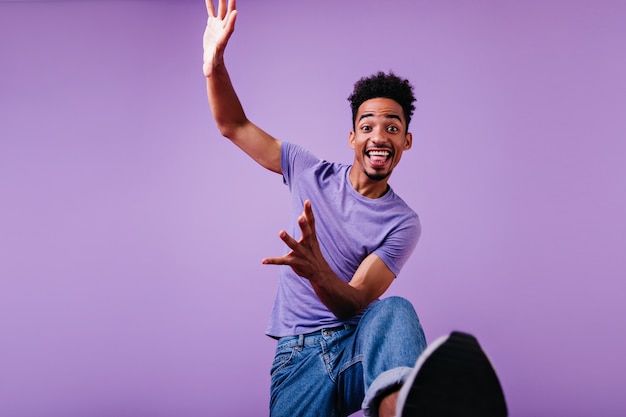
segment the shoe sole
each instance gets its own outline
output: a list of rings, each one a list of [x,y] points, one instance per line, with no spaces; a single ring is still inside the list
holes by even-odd
[[[475,337],[465,333],[453,332],[449,335],[442,337],[430,344],[417,360],[416,364],[399,393],[397,410],[401,410],[401,417],[447,416],[480,417],[505,417],[508,413],[503,391],[494,369],[488,357],[483,351]]]

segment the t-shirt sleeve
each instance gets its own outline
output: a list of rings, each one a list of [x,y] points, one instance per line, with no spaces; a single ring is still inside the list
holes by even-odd
[[[384,241],[374,252],[397,277],[417,245],[421,232],[421,227],[419,217],[414,213],[411,217],[403,221],[395,228],[391,231]]]
[[[321,160],[304,148],[298,145],[288,142],[283,141],[281,148],[281,167],[283,174],[283,182],[291,188],[298,174],[304,170],[309,168],[318,163]]]

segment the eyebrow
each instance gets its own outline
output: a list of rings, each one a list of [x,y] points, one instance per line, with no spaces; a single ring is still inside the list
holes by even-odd
[[[402,121],[399,115],[391,113],[392,114],[388,114],[384,115],[385,118],[390,119],[395,119],[399,121],[399,122],[403,122]],[[364,113],[358,120],[359,122],[365,118],[372,117],[375,115],[372,113]]]

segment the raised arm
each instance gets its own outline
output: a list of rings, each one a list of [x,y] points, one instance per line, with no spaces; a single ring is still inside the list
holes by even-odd
[[[208,19],[203,38],[203,71],[207,81],[207,94],[210,107],[217,126],[223,136],[229,139],[262,166],[276,173],[281,173],[280,156],[281,142],[265,132],[248,119],[234,89],[224,62],[224,52],[227,44],[234,30],[237,13],[235,0],[219,0],[218,10],[216,14],[212,0],[206,0]]]

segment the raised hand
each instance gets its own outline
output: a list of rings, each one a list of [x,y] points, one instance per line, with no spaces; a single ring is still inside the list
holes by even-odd
[[[302,232],[302,237],[298,242],[283,230],[279,234],[279,236],[291,250],[288,254],[277,258],[266,258],[262,260],[262,264],[286,265],[290,266],[296,274],[310,280],[316,280],[321,278],[331,270],[323,256],[320,249],[315,230],[315,221],[310,200],[306,200],[304,204],[303,214],[297,219]]]
[[[206,4],[208,16],[207,23],[203,38],[203,72],[206,77],[211,76],[213,69],[222,63],[224,51],[229,39],[233,32],[237,13],[235,0],[229,0],[227,6],[227,0],[219,0],[218,10],[216,15],[212,0],[206,0]]]

